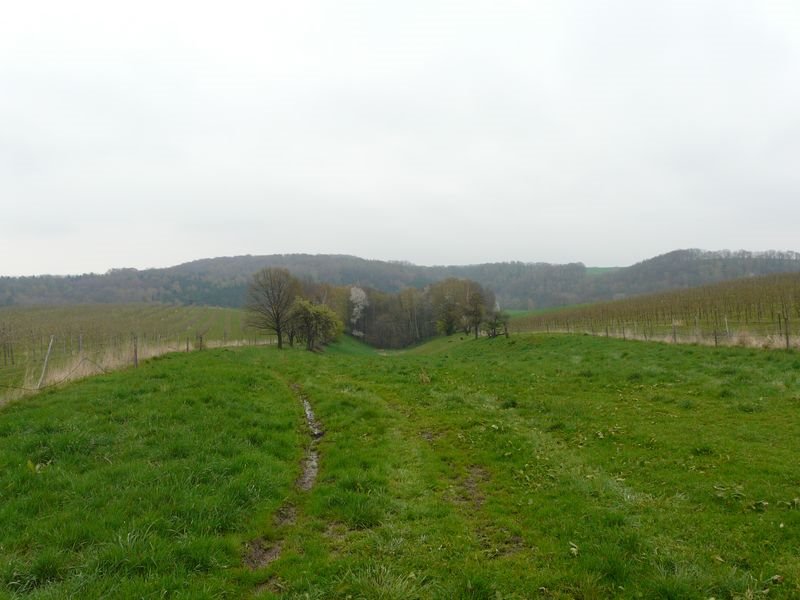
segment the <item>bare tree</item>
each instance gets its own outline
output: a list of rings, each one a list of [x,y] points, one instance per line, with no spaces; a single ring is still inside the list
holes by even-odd
[[[469,333],[470,330],[474,330],[475,339],[479,337],[480,326],[483,321],[486,310],[485,299],[483,288],[476,282],[465,282],[467,298],[463,313],[463,318],[466,324],[466,329],[465,333]]]
[[[283,348],[283,335],[286,331],[287,325],[291,317],[292,307],[299,290],[299,283],[286,269],[278,268],[265,268],[254,275],[249,287],[246,307],[249,313],[247,322],[252,326],[262,331],[273,332],[276,336],[279,350]]]

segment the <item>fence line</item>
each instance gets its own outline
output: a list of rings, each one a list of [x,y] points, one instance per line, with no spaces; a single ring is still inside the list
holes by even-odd
[[[91,338],[81,333],[73,344],[70,336],[50,334],[46,352],[41,337],[32,339],[20,353],[21,342],[10,340],[3,340],[5,361],[0,364],[0,405],[9,400],[68,382],[98,374],[131,367],[136,368],[141,361],[169,353],[195,351],[227,347],[261,346],[277,344],[274,336],[259,335],[243,337],[230,337],[226,331],[222,339],[207,339],[203,333],[191,336],[133,334],[126,336],[116,334]]]
[[[800,348],[800,339],[791,333],[788,327],[768,332],[772,323],[755,323],[756,328],[732,327],[726,322],[723,327],[710,329],[701,327],[687,329],[675,325],[668,327],[663,326],[651,328],[635,322],[608,324],[596,324],[588,326],[584,323],[566,324],[549,322],[536,326],[514,326],[515,333],[554,333],[591,335],[597,337],[608,337],[627,340],[650,341],[677,344],[691,344],[712,346],[760,348],[765,349],[784,349],[788,350]]]

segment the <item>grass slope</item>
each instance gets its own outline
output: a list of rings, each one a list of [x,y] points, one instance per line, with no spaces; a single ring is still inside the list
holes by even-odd
[[[13,597],[137,597],[436,598],[738,598],[768,592],[771,599],[800,596],[800,476],[795,466],[800,443],[800,360],[794,353],[675,346],[573,336],[517,336],[492,340],[442,339],[407,352],[379,355],[350,340],[321,355],[270,348],[245,348],[168,356],[140,369],[96,378],[8,406],[0,412],[0,566],[0,588]],[[319,440],[320,470],[316,485],[306,493],[294,487],[307,439],[298,394],[310,400],[326,434]],[[258,536],[274,551],[274,560],[252,570],[244,566],[249,541]]]
[[[0,590],[23,597],[46,598],[152,597],[164,595],[190,598],[216,597],[242,590],[219,573],[240,563],[241,537],[274,509],[291,488],[302,448],[297,425],[302,413],[293,396],[269,374],[259,353],[237,354],[223,350],[214,353],[176,354],[153,360],[141,368],[95,378],[11,404],[0,413]]]

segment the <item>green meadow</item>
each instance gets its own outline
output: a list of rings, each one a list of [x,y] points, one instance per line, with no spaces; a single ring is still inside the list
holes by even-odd
[[[800,357],[793,352],[662,344],[573,335],[514,335],[495,339],[441,338],[408,351],[378,353],[348,338],[320,353],[270,347],[236,347],[164,355],[123,371],[92,377],[11,402],[0,409],[0,598],[489,598],[800,598]],[[309,402],[324,433],[317,440],[309,432],[302,401]],[[308,474],[309,448],[318,455],[318,472],[307,490],[297,483]]]

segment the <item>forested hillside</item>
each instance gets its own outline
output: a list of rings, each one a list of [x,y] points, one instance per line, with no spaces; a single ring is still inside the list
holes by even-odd
[[[389,292],[396,292],[408,287],[417,288],[451,277],[470,279],[493,291],[503,309],[528,309],[561,306],[699,285],[755,275],[800,271],[800,254],[793,252],[766,252],[678,250],[624,268],[612,269],[591,269],[580,263],[560,264],[510,262],[460,266],[419,266],[404,262],[388,262],[341,255],[310,255],[302,254],[228,257],[200,260],[164,269],[114,269],[105,274],[89,274],[72,276],[0,277],[0,305],[156,302],[212,305],[238,307],[242,305],[247,285],[253,273],[267,266],[288,268],[297,278],[337,285],[354,285]]]

